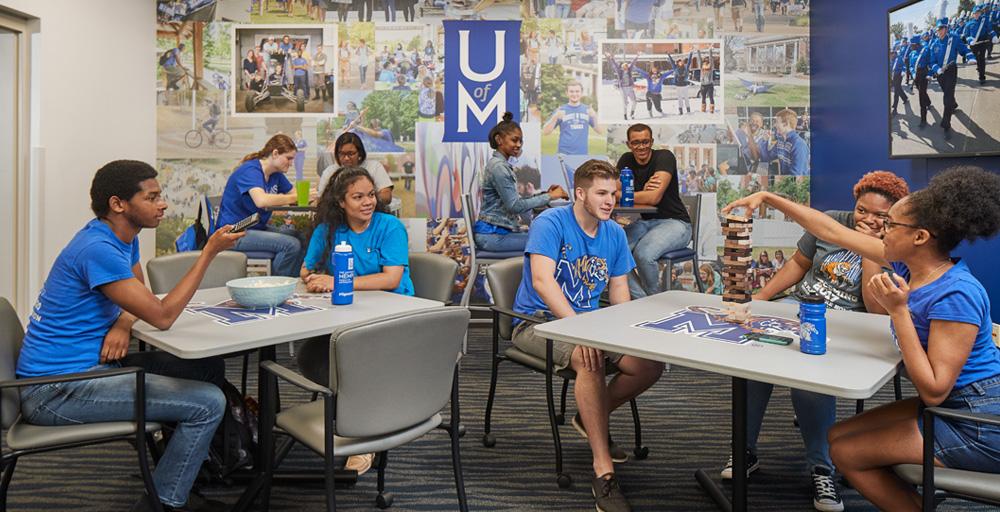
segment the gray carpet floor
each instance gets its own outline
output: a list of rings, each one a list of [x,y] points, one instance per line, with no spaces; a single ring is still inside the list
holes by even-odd
[[[586,442],[568,425],[561,427],[566,470],[575,480],[571,489],[557,488],[554,472],[553,446],[546,415],[543,377],[506,362],[501,366],[493,428],[498,443],[491,449],[481,445],[483,415],[489,382],[489,330],[477,326],[470,331],[468,356],[463,362],[460,375],[462,419],[468,431],[462,442],[462,461],[471,511],[594,511],[590,488],[591,460]],[[645,445],[651,450],[648,459],[619,465],[617,470],[635,511],[677,511],[716,510],[694,479],[695,469],[704,468],[717,475],[728,455],[730,432],[730,381],[722,376],[675,366],[639,400]],[[17,466],[9,497],[10,510],[126,511],[143,491],[132,449],[126,442],[25,457]],[[804,467],[802,441],[794,424],[788,390],[776,387],[759,442],[761,469],[750,478],[750,510],[812,511],[811,480]],[[440,511],[457,509],[447,434],[440,430],[390,453],[386,488],[396,496],[392,511]],[[325,510],[322,489],[316,485],[273,487],[271,511]],[[374,471],[362,476],[355,487],[337,490],[339,510],[374,510],[376,476]],[[321,471],[321,458],[297,445],[281,468]],[[612,415],[612,432],[618,442],[629,447],[633,441],[631,418],[626,407]],[[207,496],[234,504],[243,488],[214,485],[202,489]],[[842,489],[848,511],[869,511],[875,509],[852,489]],[[992,508],[951,500],[938,509],[946,511],[997,510]],[[866,403],[870,407],[893,400],[891,384]],[[309,399],[306,395],[282,386],[284,405]],[[227,362],[231,381],[239,383],[240,358]],[[838,404],[840,418],[853,414],[855,402],[844,400]],[[279,347],[279,362],[295,368],[285,347]],[[251,372],[251,392],[256,392],[256,376]],[[575,413],[571,395],[567,417]],[[904,389],[904,395],[913,396],[913,389]]]

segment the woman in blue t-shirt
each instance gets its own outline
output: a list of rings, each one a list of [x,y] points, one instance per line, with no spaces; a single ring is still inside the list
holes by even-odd
[[[514,170],[509,160],[521,155],[522,131],[518,123],[513,121],[513,114],[506,112],[503,116],[502,121],[492,128],[488,135],[490,147],[494,149],[494,153],[487,163],[480,180],[481,186],[482,198],[477,221],[473,227],[475,245],[481,250],[493,252],[522,252],[528,239],[528,232],[520,231],[519,220],[520,215],[533,209],[545,206],[553,199],[568,199],[568,193],[560,185],[551,185],[547,191],[528,197],[521,197],[518,193]]]
[[[847,228],[825,214],[764,191],[729,204],[723,213],[740,206],[754,212],[763,202],[779,210],[819,238],[885,265],[892,261],[892,272],[877,273],[866,285],[868,294],[890,314],[893,338],[901,352],[906,371],[920,396],[884,405],[834,425],[828,433],[832,461],[857,490],[882,510],[919,510],[921,501],[916,491],[893,472],[892,465],[922,463],[922,408],[932,406],[996,415],[1000,413],[1000,352],[991,339],[990,303],[986,291],[962,261],[951,258],[950,253],[960,242],[992,237],[1000,230],[1000,176],[977,167],[963,166],[950,169],[934,177],[927,188],[903,198],[889,209],[881,240]],[[934,446],[937,463],[945,467],[995,473],[1000,472],[1000,427],[935,417]]]
[[[334,265],[332,248],[344,242],[351,246],[354,260],[354,290],[382,290],[405,295],[414,295],[413,284],[409,274],[407,233],[401,220],[380,210],[373,179],[362,167],[346,167],[339,170],[319,200],[315,226],[301,273],[308,291],[324,293],[332,290],[334,282],[330,273]],[[299,358],[311,361],[328,360],[329,335],[308,340],[300,347]],[[368,453],[349,457],[344,469],[354,470],[361,474],[370,469],[375,454]]]
[[[246,155],[227,181],[222,197],[216,225],[221,226],[235,223],[255,213],[260,215],[259,223],[249,228],[246,235],[237,242],[233,250],[247,253],[254,252],[269,252],[275,255],[271,265],[272,274],[295,277],[301,264],[303,242],[292,226],[275,227],[268,224],[272,213],[265,208],[294,204],[298,198],[285,174],[289,169],[297,153],[295,142],[287,135],[279,134],[272,137],[260,151]]]

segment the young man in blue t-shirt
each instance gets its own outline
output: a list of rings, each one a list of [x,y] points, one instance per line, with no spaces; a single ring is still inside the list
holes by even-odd
[[[224,504],[188,494],[223,415],[226,399],[218,386],[224,383],[225,364],[218,358],[187,362],[160,351],[127,355],[132,324],[139,318],[161,329],[169,329],[193,296],[214,256],[231,247],[243,234],[230,234],[230,225],[219,229],[209,238],[200,257],[169,294],[159,299],[146,288],[139,260],[138,233],[144,228],[156,228],[167,206],[162,197],[156,171],[144,162],[120,160],[109,163],[98,171],[91,186],[91,207],[96,216],[83,227],[57,257],[30,316],[16,370],[18,378],[60,375],[134,365],[145,369],[146,420],[177,424],[152,477],[165,510],[225,510]],[[23,387],[20,392],[22,416],[28,423],[48,426],[97,422],[133,420],[135,411],[135,376],[130,374],[89,380]],[[132,510],[152,510],[144,496]]]
[[[622,227],[610,219],[615,203],[617,183],[615,168],[605,161],[587,160],[574,173],[575,201],[572,205],[546,210],[533,221],[525,249],[525,260],[522,278],[515,300],[514,311],[543,318],[563,318],[597,309],[601,293],[608,287],[611,304],[618,304],[630,300],[626,275],[635,267]],[[611,412],[649,388],[662,375],[663,363],[553,341],[554,370],[572,368],[576,373],[574,392],[579,412],[573,419],[573,426],[588,439],[593,455],[594,479],[592,485],[598,509],[607,512],[626,512],[631,510],[615,476],[613,461],[625,462],[628,454],[609,440],[608,418]],[[542,359],[546,358],[546,341],[535,334],[533,324],[521,322],[514,328],[513,343],[520,349]],[[605,382],[605,358],[621,371],[609,383]]]
[[[597,125],[597,112],[591,107],[580,102],[583,92],[581,83],[577,81],[569,81],[566,92],[568,103],[557,108],[543,128],[542,135],[548,135],[558,126],[560,130],[557,153],[569,155],[584,155],[588,154],[589,131],[592,127],[597,134],[604,134],[605,130]]]

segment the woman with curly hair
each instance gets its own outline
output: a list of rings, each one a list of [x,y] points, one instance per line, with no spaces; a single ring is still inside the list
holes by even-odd
[[[377,199],[374,182],[366,170],[360,167],[346,167],[339,170],[319,200],[314,229],[300,274],[309,292],[327,293],[333,289],[334,246],[344,242],[351,246],[354,260],[354,290],[382,290],[405,295],[414,295],[414,287],[409,273],[408,254],[408,237],[404,226],[399,219],[387,213]],[[329,336],[321,336],[307,341],[299,348],[299,361],[328,361]],[[360,475],[370,469],[375,455],[368,453],[349,457],[344,469],[355,470]]]
[[[754,296],[754,300],[772,300],[791,287],[793,292],[783,301],[798,302],[803,296],[816,295],[823,297],[828,308],[865,312],[867,302],[874,302],[873,312],[885,312],[861,290],[864,280],[881,271],[879,264],[849,249],[816,237],[807,232],[800,239],[792,256]],[[798,389],[790,389],[791,397],[806,450],[806,467],[811,472],[814,485],[814,505],[817,510],[830,511],[843,510],[843,504],[833,480],[833,465],[826,436],[836,420],[836,397]],[[884,222],[891,206],[910,193],[906,182],[891,172],[875,171],[865,174],[855,185],[853,191],[856,202],[853,211],[827,211],[822,214],[844,228],[863,235],[876,242],[881,238]],[[773,385],[751,380],[748,384],[748,447],[751,472],[757,469],[756,444]],[[722,478],[732,478],[732,458],[722,471]]]
[[[764,203],[777,209],[818,238],[842,246],[881,266],[891,265],[893,272],[877,272],[865,283],[865,294],[890,315],[893,340],[901,352],[905,369],[920,396],[878,407],[832,426],[828,435],[832,459],[855,488],[881,510],[920,511],[921,500],[916,491],[893,472],[892,465],[922,463],[921,411],[924,407],[937,406],[973,413],[1000,414],[1000,352],[991,340],[990,303],[986,291],[964,262],[949,255],[960,242],[992,237],[1000,230],[1000,176],[972,166],[953,167],[934,177],[927,188],[909,195],[892,205],[881,223],[881,239],[846,227],[829,216],[767,192],[754,194],[725,206],[723,213],[740,206],[751,212]],[[938,466],[994,473],[1000,472],[1000,427],[936,417],[933,443]]]

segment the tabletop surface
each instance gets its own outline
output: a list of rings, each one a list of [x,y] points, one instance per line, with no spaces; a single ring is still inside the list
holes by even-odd
[[[700,306],[722,309],[721,296],[681,291],[670,291],[665,293],[536,326],[536,334],[553,339],[685,366],[717,373],[848,398],[862,399],[872,396],[894,375],[901,358],[890,333],[888,316],[832,310],[827,311],[827,354],[816,356],[800,352],[797,334],[792,345],[781,346],[755,342],[739,344],[706,338],[710,336],[734,338],[737,334],[735,326],[698,311],[675,315],[679,311]],[[796,321],[798,308],[795,304],[760,301],[752,301],[751,310],[755,317],[770,316],[778,319],[756,319],[779,328],[782,319]],[[656,323],[667,330],[638,326],[646,322]]]
[[[210,308],[231,298],[225,287],[198,290],[187,307],[169,330],[162,331],[143,321],[136,322],[132,330],[133,336],[171,354],[188,359],[228,354],[331,333],[335,330],[349,325],[402,313],[441,306],[440,302],[382,291],[355,291],[353,305],[333,306],[328,295],[299,293],[290,301],[290,307],[273,315],[269,313],[257,314],[252,310],[242,310],[238,308]]]

